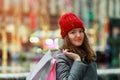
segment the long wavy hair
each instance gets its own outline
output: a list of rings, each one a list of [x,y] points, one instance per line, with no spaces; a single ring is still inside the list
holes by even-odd
[[[90,46],[88,38],[85,32],[84,33],[85,37],[84,35],[84,40],[81,46],[77,47],[75,46],[71,43],[69,38],[68,35],[66,35],[63,41],[63,44],[60,48],[61,50],[66,49],[68,49],[69,52],[73,52],[74,53],[79,54],[79,56],[80,56],[82,61],[86,60],[84,61],[88,62],[92,62],[91,61],[96,59],[96,54],[95,53]]]

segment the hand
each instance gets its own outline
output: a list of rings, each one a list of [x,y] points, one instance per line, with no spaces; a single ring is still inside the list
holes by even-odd
[[[71,52],[67,52],[69,51],[66,49],[62,51],[64,52],[63,53],[71,59],[75,61],[75,60],[80,61],[81,61],[81,59],[79,55]]]

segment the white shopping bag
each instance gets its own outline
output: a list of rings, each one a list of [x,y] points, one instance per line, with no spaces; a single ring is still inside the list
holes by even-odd
[[[52,64],[51,60],[53,59],[52,54],[53,53],[49,50],[42,58],[41,60],[40,58],[40,60],[35,67],[28,75],[26,78],[26,80],[46,80],[47,77],[51,68]]]

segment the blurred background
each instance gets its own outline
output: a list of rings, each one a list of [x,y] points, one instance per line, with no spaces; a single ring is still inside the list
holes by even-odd
[[[96,63],[97,61],[98,74],[99,80],[120,80],[120,0],[0,0],[0,80],[25,80],[25,77],[29,72],[42,57],[48,49],[54,50],[58,49],[62,42],[61,39],[59,31],[59,27],[57,22],[59,17],[60,16],[66,12],[73,12],[79,16],[84,22],[86,27],[86,32],[88,35],[90,43],[97,55],[97,58]]]

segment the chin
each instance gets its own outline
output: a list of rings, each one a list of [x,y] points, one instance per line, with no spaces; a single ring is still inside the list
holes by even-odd
[[[75,44],[75,46],[81,46],[83,44]]]

